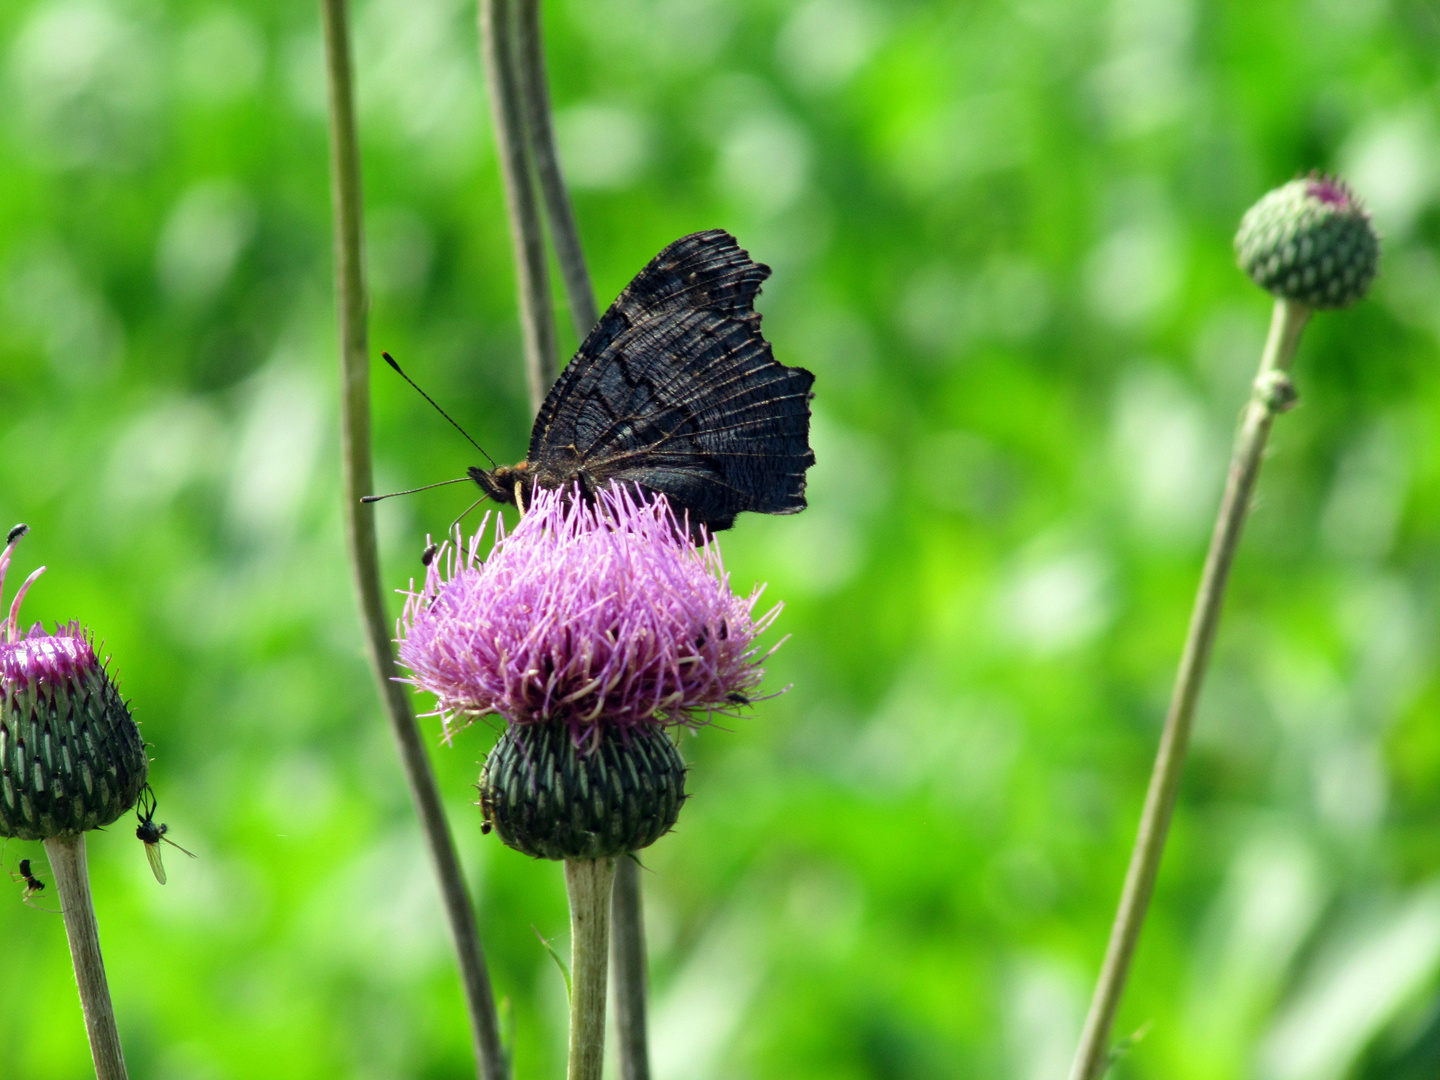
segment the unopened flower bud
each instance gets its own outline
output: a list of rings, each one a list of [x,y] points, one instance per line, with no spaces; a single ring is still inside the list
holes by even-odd
[[[1346,307],[1367,293],[1377,270],[1379,241],[1368,212],[1346,183],[1314,173],[1270,191],[1245,213],[1234,242],[1240,265],[1255,282],[1276,296],[1320,310]]]
[[[645,848],[674,827],[684,798],[685,765],[669,735],[659,728],[609,729],[600,734],[598,746],[577,745],[567,724],[509,726],[485,761],[480,781],[480,804],[485,821],[507,845],[532,856],[553,859],[591,859],[615,856]]]
[[[92,639],[76,622],[58,627],[47,635],[38,624],[23,636],[18,629],[19,608],[29,586],[43,570],[42,566],[21,586],[6,620],[0,626],[0,836],[36,841],[93,829],[115,821],[135,804],[149,772],[143,740],[121,696],[95,652]],[[13,540],[0,555],[0,589],[14,548]]]

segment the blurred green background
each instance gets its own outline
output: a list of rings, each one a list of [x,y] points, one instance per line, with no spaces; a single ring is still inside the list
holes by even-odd
[[[1114,1073],[1125,1080],[1419,1080],[1440,1074],[1440,684],[1434,655],[1440,587],[1440,14],[1425,0],[982,0],[954,4],[868,0],[565,0],[546,7],[557,124],[598,291],[606,301],[667,241],[720,225],[775,271],[760,302],[777,356],[817,372],[810,510],[798,519],[745,518],[722,542],[737,587],[764,580],[786,605],[769,686],[794,688],[739,722],[683,739],[695,798],[645,860],[657,1078],[1063,1079],[1112,916],[1238,410],[1262,343],[1270,302],[1234,268],[1229,240],[1243,210],[1266,189],[1312,167],[1343,170],[1373,207],[1387,247],[1372,299],[1312,323],[1297,367],[1303,407],[1281,419],[1235,579],[1173,837],[1116,1036],[1146,1031]],[[15,570],[51,567],[27,601],[26,619],[82,618],[104,641],[152,749],[160,815],[197,861],[169,849],[170,885],[158,887],[124,822],[90,839],[94,888],[120,1025],[136,1080],[472,1077],[460,992],[430,872],[362,652],[341,537],[324,96],[316,6],[275,1],[19,0],[0,9],[0,524],[30,522]],[[355,11],[375,347],[389,349],[503,461],[521,457],[528,432],[510,256],[471,6],[459,0],[362,0]],[[445,748],[426,724],[515,1038],[518,1078],[562,1075],[564,987],[535,930],[565,946],[562,875],[480,836],[472,786],[493,732],[481,725]],[[0,1076],[69,1080],[90,1069],[60,918],[21,905],[19,884],[0,905]],[[381,365],[373,380],[381,490],[457,476],[474,452]],[[379,508],[388,582],[401,588],[467,497],[447,488]],[[39,846],[9,843],[7,869]]]

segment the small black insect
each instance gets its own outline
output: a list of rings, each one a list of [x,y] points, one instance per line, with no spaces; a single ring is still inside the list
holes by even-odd
[[[422,553],[421,559],[422,565],[429,567],[433,561],[439,550],[439,545],[431,541],[425,548]]]
[[[19,878],[24,881],[26,888],[22,898],[25,902],[29,902],[31,897],[45,889],[46,885],[32,874],[31,859],[21,859],[18,864]]]
[[[7,534],[6,539],[6,545],[8,546],[27,534],[29,530],[29,525],[22,523],[12,527]]]
[[[162,841],[171,845],[192,858],[197,856],[167,837],[168,826],[163,823],[156,824],[153,819],[157,803],[153,792],[148,783],[142,791],[137,808],[137,817],[139,824],[136,830],[136,836],[144,843],[146,855],[151,869],[158,883],[165,884],[167,879],[163,864],[160,845]]]
[[[554,488],[573,483],[588,497],[611,482],[626,483],[665,494],[674,508],[711,532],[729,528],[740,511],[787,514],[805,509],[806,470],[815,462],[809,439],[812,373],[776,362],[753,303],[771,269],[752,260],[727,231],[712,230],[683,237],[662,250],[631,282],[596,325],[550,391],[535,421],[527,459],[514,466],[469,467],[467,477],[496,502],[527,504],[534,486]],[[388,353],[384,359],[409,381]]]

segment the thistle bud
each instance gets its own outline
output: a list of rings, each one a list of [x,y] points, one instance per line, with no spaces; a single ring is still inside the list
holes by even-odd
[[[406,605],[400,654],[418,687],[435,693],[447,725],[497,713],[508,725],[484,766],[479,787],[485,822],[510,846],[535,857],[594,860],[644,848],[674,826],[684,795],[685,768],[667,728],[703,723],[710,713],[746,704],[764,674],[755,640],[779,610],[755,618],[759,592],[743,599],[732,593],[713,539],[696,544],[664,500],[614,487],[589,500],[561,491],[538,490],[515,532],[498,539],[487,560],[478,560],[478,541],[429,564],[425,586]]]
[[[685,766],[671,738],[663,730],[645,729],[604,731],[595,747],[577,746],[568,727],[561,723],[509,727],[485,761],[480,781],[480,804],[486,825],[494,828],[503,843],[528,855],[552,859],[591,859],[611,857],[645,848],[674,827],[684,797]]]
[[[21,587],[0,630],[0,836],[28,840],[42,840],[96,828],[115,821],[135,804],[149,772],[143,739],[123,700],[96,654],[91,636],[73,621],[46,635],[38,624],[22,636],[18,628],[19,609],[29,587],[44,570],[42,566]],[[0,591],[18,533],[0,556]]]
[[[1368,213],[1346,183],[1314,173],[1270,191],[1245,213],[1234,242],[1239,264],[1254,281],[1277,297],[1321,310],[1345,307],[1365,295],[1377,271],[1379,240]]]

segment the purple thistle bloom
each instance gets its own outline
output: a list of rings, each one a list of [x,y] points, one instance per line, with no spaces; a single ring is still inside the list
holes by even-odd
[[[91,639],[78,622],[57,625],[54,634],[46,634],[38,622],[25,634],[13,640],[0,640],[0,684],[40,684],[57,685],[84,676],[100,667]]]
[[[41,566],[31,573],[21,585],[12,603],[7,617],[0,625],[0,687],[7,694],[40,685],[59,686],[70,680],[87,676],[100,667],[91,639],[77,622],[57,626],[54,635],[45,634],[39,622],[22,634],[19,628],[20,608],[31,586],[48,568]],[[10,541],[0,554],[0,592],[1,596],[16,542],[29,530],[22,526],[12,531]]]
[[[1306,194],[1323,203],[1335,206],[1343,210],[1348,209],[1356,203],[1355,197],[1348,184],[1338,179],[1313,171],[1307,179]]]
[[[7,692],[39,684],[59,685],[95,670],[99,665],[91,640],[77,622],[57,626],[55,635],[46,635],[38,622],[24,635],[19,631],[19,614],[22,603],[31,586],[47,568],[41,565],[22,583],[12,603],[8,616],[0,625],[0,686]],[[15,545],[28,529],[15,536],[0,554],[0,596],[11,561]]]
[[[495,545],[486,560],[477,555],[489,516],[462,553],[448,546],[430,563],[423,591],[410,593],[400,625],[400,656],[416,687],[433,693],[446,726],[494,713],[517,725],[557,722],[567,725],[577,745],[589,737],[592,746],[605,729],[699,723],[710,712],[745,703],[764,675],[754,639],[778,616],[779,605],[757,619],[753,613],[764,587],[744,599],[732,594],[716,541],[691,542],[687,523],[677,520],[663,496],[651,499],[624,488],[610,488],[589,502],[563,490],[539,490],[512,534],[495,518]]]

